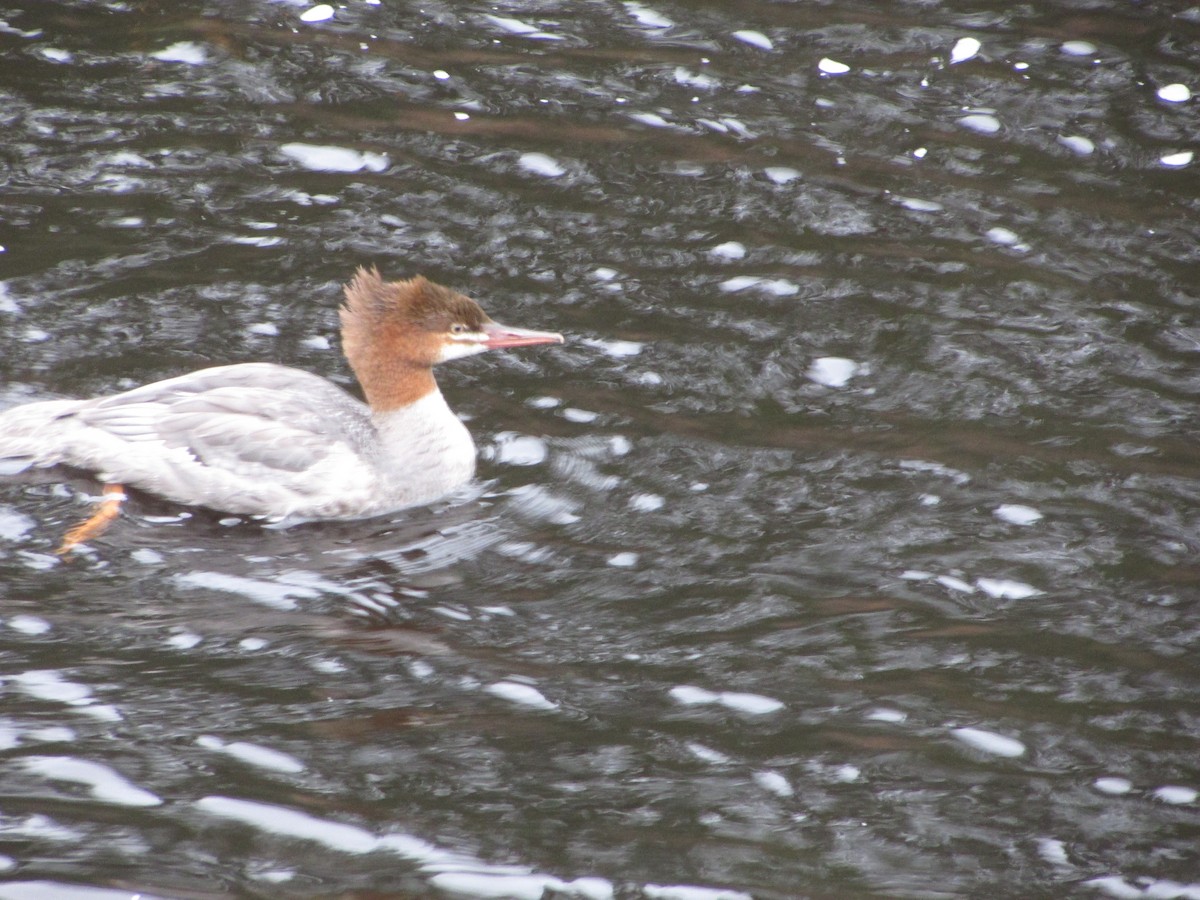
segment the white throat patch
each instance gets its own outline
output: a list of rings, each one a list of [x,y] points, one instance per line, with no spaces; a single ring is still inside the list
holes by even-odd
[[[486,343],[488,336],[481,332],[470,332],[462,334],[451,335],[441,348],[437,358],[438,363],[445,362],[478,354],[487,350]]]

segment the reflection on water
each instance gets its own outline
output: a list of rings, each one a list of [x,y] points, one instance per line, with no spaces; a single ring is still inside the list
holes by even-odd
[[[1197,462],[1196,134],[1200,20],[1192,12],[1112,3],[981,8],[629,3],[523,5],[59,2],[0,12],[0,117],[7,137],[0,217],[0,404],[113,391],[217,362],[280,360],[350,384],[336,341],[338,286],[359,263],[377,263],[389,277],[419,272],[477,295],[500,319],[535,321],[570,338],[544,353],[460,363],[440,379],[481,446],[481,480],[465,494],[390,518],[279,529],[137,495],[106,537],[68,563],[52,552],[97,486],[81,476],[0,483],[1,897],[389,894],[397,896],[726,898],[1014,894],[1146,897],[1197,895],[1196,628],[1200,468]]]

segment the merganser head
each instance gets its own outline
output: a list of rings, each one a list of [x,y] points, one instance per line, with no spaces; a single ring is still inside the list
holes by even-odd
[[[419,276],[405,281],[384,282],[377,269],[360,267],[344,289],[345,301],[339,312],[342,326],[343,349],[373,409],[386,409],[411,402],[436,387],[430,370],[433,365],[494,349],[564,342],[561,334],[504,326],[490,319],[474,300]]]

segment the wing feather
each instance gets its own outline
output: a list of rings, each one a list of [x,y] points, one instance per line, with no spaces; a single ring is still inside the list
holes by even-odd
[[[138,460],[153,459],[163,472],[152,488],[170,495],[188,493],[170,486],[193,484],[204,494],[238,495],[240,503],[224,500],[225,508],[267,506],[255,498],[281,489],[298,498],[322,489],[328,479],[346,476],[370,454],[372,426],[368,408],[320,376],[271,364],[245,364],[204,370],[86,403],[68,413],[88,429],[98,429],[116,439],[117,447],[106,460],[95,460],[96,467],[137,485]],[[172,453],[154,452],[154,444]]]

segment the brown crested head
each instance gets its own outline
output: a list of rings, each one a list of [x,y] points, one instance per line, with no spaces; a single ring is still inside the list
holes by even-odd
[[[343,350],[372,407],[378,410],[404,406],[437,388],[430,368],[439,360],[445,335],[457,328],[480,332],[490,320],[478,304],[463,295],[421,277],[386,283],[375,268],[360,267],[344,289],[345,300],[339,311],[342,328]]]
[[[377,411],[393,409],[414,401],[437,388],[432,372],[433,364],[490,350],[563,342],[561,334],[501,325],[490,319],[473,299],[420,277],[394,282],[384,282],[376,268],[359,268],[344,290],[345,300],[340,312],[344,351],[373,409]]]
[[[385,283],[376,268],[360,267],[344,289],[345,301],[339,312],[347,355],[351,345],[390,343],[389,350],[418,365],[427,366],[437,361],[437,336],[447,333],[456,325],[461,325],[474,332],[479,331],[490,320],[477,303],[464,295],[420,277]]]

